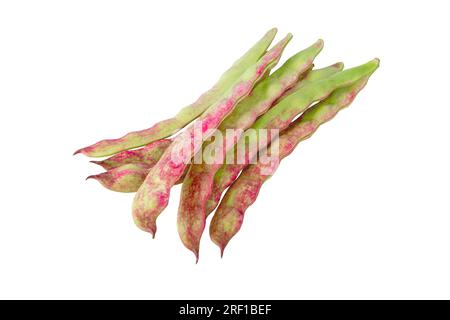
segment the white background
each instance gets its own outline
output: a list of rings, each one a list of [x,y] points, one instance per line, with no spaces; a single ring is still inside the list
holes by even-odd
[[[448,9],[445,1],[227,1],[2,1],[0,5],[0,105],[1,111],[0,298],[192,298],[450,298],[449,116],[449,87]],[[275,176],[264,186],[257,202],[249,209],[241,232],[231,241],[222,260],[207,233],[202,238],[200,264],[180,243],[175,225],[180,186],[173,189],[170,204],[158,220],[158,233],[155,240],[134,226],[130,209],[133,195],[113,193],[84,178],[101,170],[82,156],[71,156],[75,150],[104,138],[114,138],[172,116],[208,88],[233,61],[274,25],[279,28],[278,40],[287,32],[295,34],[282,60],[309,45],[318,38],[324,38],[326,47],[314,63],[319,67],[343,60],[349,68],[379,56],[382,64],[356,102],[323,127],[284,161]]]

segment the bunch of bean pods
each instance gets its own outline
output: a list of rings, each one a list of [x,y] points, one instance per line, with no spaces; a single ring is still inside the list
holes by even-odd
[[[290,58],[276,70],[272,71],[292,37],[289,33],[279,42],[269,49],[277,30],[271,29],[224,73],[213,87],[199,97],[197,101],[183,108],[172,118],[161,121],[147,129],[131,132],[120,138],[103,140],[75,152],[91,157],[101,157],[105,159],[92,162],[103,167],[107,171],[87,178],[98,180],[104,187],[117,192],[135,192],[132,210],[134,221],[139,228],[155,236],[157,218],[168,204],[171,187],[182,183],[177,223],[179,235],[184,245],[195,254],[198,262],[200,241],[209,214],[215,211],[211,221],[209,230],[212,241],[219,246],[222,254],[229,241],[240,230],[247,208],[254,203],[264,182],[273,175],[281,160],[292,152],[301,141],[311,136],[319,126],[332,118],[342,109],[350,105],[379,65],[379,59],[374,59],[362,65],[344,70],[343,62],[318,69],[314,68],[313,61],[323,48],[323,41],[319,40]],[[226,136],[215,156],[222,160],[208,163],[191,161],[217,140],[212,138],[218,132]],[[246,133],[262,131],[279,130],[279,135],[272,138],[257,136],[258,143],[252,145],[246,137]],[[260,155],[263,151],[267,152],[275,143],[278,151],[276,163],[264,161]],[[191,152],[187,155],[183,153],[187,161],[174,160],[174,154],[187,146]],[[243,146],[239,161],[222,161],[226,159],[236,159],[239,155],[239,145]]]

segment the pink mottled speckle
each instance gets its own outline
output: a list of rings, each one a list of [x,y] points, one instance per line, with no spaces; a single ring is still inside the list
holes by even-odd
[[[166,193],[159,193],[157,194],[158,204],[161,206],[166,206],[168,202],[168,194]]]
[[[346,100],[346,104],[350,104],[355,98],[356,96],[356,92],[354,91],[352,91],[347,95]]]

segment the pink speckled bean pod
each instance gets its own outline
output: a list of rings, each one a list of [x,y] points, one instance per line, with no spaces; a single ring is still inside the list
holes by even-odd
[[[231,239],[241,228],[246,210],[255,202],[262,186],[275,172],[281,160],[290,154],[300,142],[308,138],[317,130],[319,126],[333,118],[339,111],[351,104],[356,96],[363,88],[366,84],[369,77],[365,77],[349,87],[345,87],[337,90],[325,100],[307,110],[301,117],[289,125],[287,129],[283,131],[278,140],[279,144],[279,159],[278,163],[266,163],[258,162],[247,167],[242,172],[227,191],[214,215],[210,225],[210,236],[213,242],[219,246],[222,256],[226,246]]]
[[[137,191],[147,176],[152,166],[144,163],[129,163],[121,166],[115,167],[105,172],[87,177],[87,179],[94,179],[98,181],[106,188],[113,191],[124,193],[132,193]],[[186,168],[185,172],[175,184],[179,184],[182,183],[185,176],[188,168]]]
[[[102,140],[90,146],[78,150],[74,154],[81,153],[91,157],[102,157],[112,155],[121,151],[139,147],[172,135],[176,133],[198,117],[219,99],[222,95],[226,93],[239,77],[244,73],[246,69],[255,64],[266,51],[275,37],[277,30],[274,28],[269,31],[247,52],[238,60],[236,61],[230,69],[226,71],[214,86],[200,97],[197,101],[181,110],[175,117],[159,122],[150,128],[143,130],[129,133],[122,137],[117,139]]]
[[[164,152],[173,141],[170,139],[160,139],[162,140],[155,141],[141,148],[133,150],[126,150],[116,154],[104,160],[98,161],[90,161],[93,163],[102,166],[105,170],[109,170],[115,168],[128,164],[144,164],[148,166],[154,166],[158,161]]]
[[[150,169],[150,166],[145,164],[140,163],[131,163],[116,167],[111,169],[106,172],[95,175],[92,175],[86,178],[89,179],[94,179],[101,183],[104,187],[110,190],[118,192],[127,193],[136,192],[137,190],[145,179]]]
[[[298,53],[289,59],[277,70],[267,78],[256,85],[251,94],[238,104],[231,114],[220,124],[219,129],[225,137],[226,129],[235,129],[234,137],[227,141],[223,141],[222,156],[225,156],[227,151],[233,147],[233,141],[237,141],[243,131],[250,127],[259,116],[268,110],[275,100],[279,98],[284,92],[296,84],[300,76],[311,68],[314,58],[319,54],[323,47],[323,41],[319,40],[306,49]],[[198,261],[200,239],[204,230],[206,219],[205,206],[210,194],[215,173],[221,166],[222,161],[218,158],[216,163],[210,164],[205,163],[192,165],[183,183],[180,200],[177,223],[179,236],[185,246],[195,254]],[[203,149],[208,145],[214,142],[205,142]]]
[[[185,150],[187,146],[192,151],[191,156],[199,151],[202,146],[195,143],[195,134],[196,128],[201,128],[202,140],[208,139],[223,120],[235,107],[238,103],[250,93],[256,82],[260,80],[262,76],[278,62],[285,47],[292,37],[291,33],[270,50],[254,65],[246,70],[227,93],[216,103],[210,107],[191,125],[181,134],[174,138],[173,142],[166,150],[159,161],[150,171],[144,182],[137,192],[134,199],[133,206],[133,218],[138,227],[145,231],[149,232],[154,236],[156,232],[156,219],[168,203],[170,194],[170,189],[182,175],[187,165],[182,161],[173,159],[173,153],[177,150]]]
[[[258,131],[260,129],[279,129],[280,131],[286,128],[296,116],[306,110],[312,104],[325,98],[337,89],[351,85],[362,78],[374,72],[378,68],[379,62],[377,58],[365,64],[346,70],[340,72],[326,79],[309,83],[302,86],[296,91],[280,100],[278,104],[273,107],[256,121],[252,128]],[[207,212],[212,212],[219,202],[223,191],[230,186],[237,177],[241,171],[247,164],[249,159],[253,159],[259,150],[255,149],[249,150],[248,146],[244,149],[246,153],[245,158],[247,162],[234,164],[225,164],[218,170],[214,178],[214,182],[211,194],[207,204]],[[228,151],[233,153],[230,157],[236,158],[236,149]]]

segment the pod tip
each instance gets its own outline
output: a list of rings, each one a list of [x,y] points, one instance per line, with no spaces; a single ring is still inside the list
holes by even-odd
[[[190,248],[190,250],[194,253],[196,260],[196,262],[194,263],[198,264],[199,258],[199,247],[197,246],[193,248]]]
[[[270,41],[274,41],[273,40],[275,37],[278,31],[279,30],[275,27],[273,28],[266,32],[266,33],[264,37],[265,38],[269,39]]]
[[[334,67],[337,69],[338,69],[342,70],[344,67],[344,63],[342,62],[338,62],[333,65],[331,66]]]

